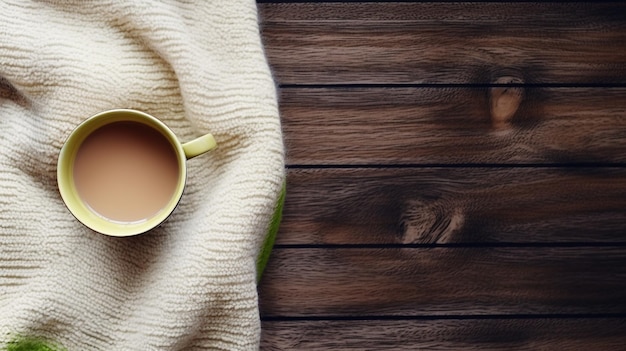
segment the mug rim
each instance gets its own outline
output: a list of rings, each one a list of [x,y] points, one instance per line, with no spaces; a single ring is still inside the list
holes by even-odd
[[[64,143],[60,151],[57,163],[57,180],[59,191],[65,205],[73,216],[84,225],[101,234],[118,237],[132,236],[146,232],[156,227],[165,221],[175,209],[180,201],[185,187],[187,174],[186,159],[182,144],[170,128],[154,116],[138,110],[130,109],[111,109],[96,114],[86,119],[73,129]],[[131,222],[118,221],[104,217],[91,209],[80,197],[74,183],[73,167],[77,151],[84,140],[96,130],[110,124],[124,121],[141,123],[151,127],[156,130],[170,143],[176,154],[179,170],[179,177],[177,186],[174,193],[166,206],[151,217],[142,220]]]

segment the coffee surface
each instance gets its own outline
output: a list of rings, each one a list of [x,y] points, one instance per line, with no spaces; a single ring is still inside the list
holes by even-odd
[[[174,194],[178,184],[179,168],[176,154],[172,146],[160,132],[146,125],[135,122],[116,122],[104,126],[89,135],[79,147],[74,166],[74,181],[80,197],[94,211],[104,217],[115,221],[134,222],[150,218],[166,206]]]

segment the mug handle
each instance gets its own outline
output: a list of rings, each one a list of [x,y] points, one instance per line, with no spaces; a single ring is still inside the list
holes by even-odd
[[[216,140],[214,138],[211,134],[207,134],[186,143],[182,144],[183,150],[187,159],[190,159],[197,156],[207,152],[213,149],[217,146]]]

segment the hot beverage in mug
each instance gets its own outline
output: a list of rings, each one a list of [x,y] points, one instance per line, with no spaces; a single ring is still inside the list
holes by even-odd
[[[89,118],[74,130],[64,145],[59,156],[57,175],[60,193],[70,212],[85,225],[101,233],[116,236],[124,236],[142,233],[160,224],[173,211],[182,195],[186,179],[186,160],[215,148],[216,142],[210,133],[184,144],[180,143],[172,131],[156,118],[139,111],[131,110],[110,110]]]

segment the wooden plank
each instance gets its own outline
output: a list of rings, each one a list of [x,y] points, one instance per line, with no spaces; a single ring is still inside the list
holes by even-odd
[[[528,83],[626,83],[626,6],[622,3],[491,3],[405,3],[259,4],[263,38],[268,58],[280,84],[330,84],[365,83],[369,84],[410,83],[488,83],[503,69],[513,69],[519,71]]]
[[[266,272],[266,277],[259,286],[261,314],[266,318],[281,316],[312,318],[325,317],[420,316],[464,316],[574,314],[626,314],[626,247],[511,248],[456,248],[342,249],[278,249],[274,251]]]
[[[461,243],[482,244],[505,243],[601,243],[624,242],[626,230],[626,168],[515,168],[499,167],[471,168],[448,168],[364,169],[293,169],[288,171],[288,188],[282,223],[277,239],[278,245],[377,244],[457,244]]]
[[[623,350],[626,340],[626,318],[540,319],[485,319],[403,320],[399,321],[379,320],[333,321],[265,321],[262,325],[262,350],[344,350],[348,349],[371,350],[512,350],[520,351],[553,350]]]
[[[507,116],[498,116],[491,106],[490,97],[493,92],[486,88],[442,88],[350,89],[281,89],[281,111],[284,128],[288,164],[326,165],[331,164],[375,164],[534,163],[611,162],[626,162],[626,88],[525,88],[518,106]]]

